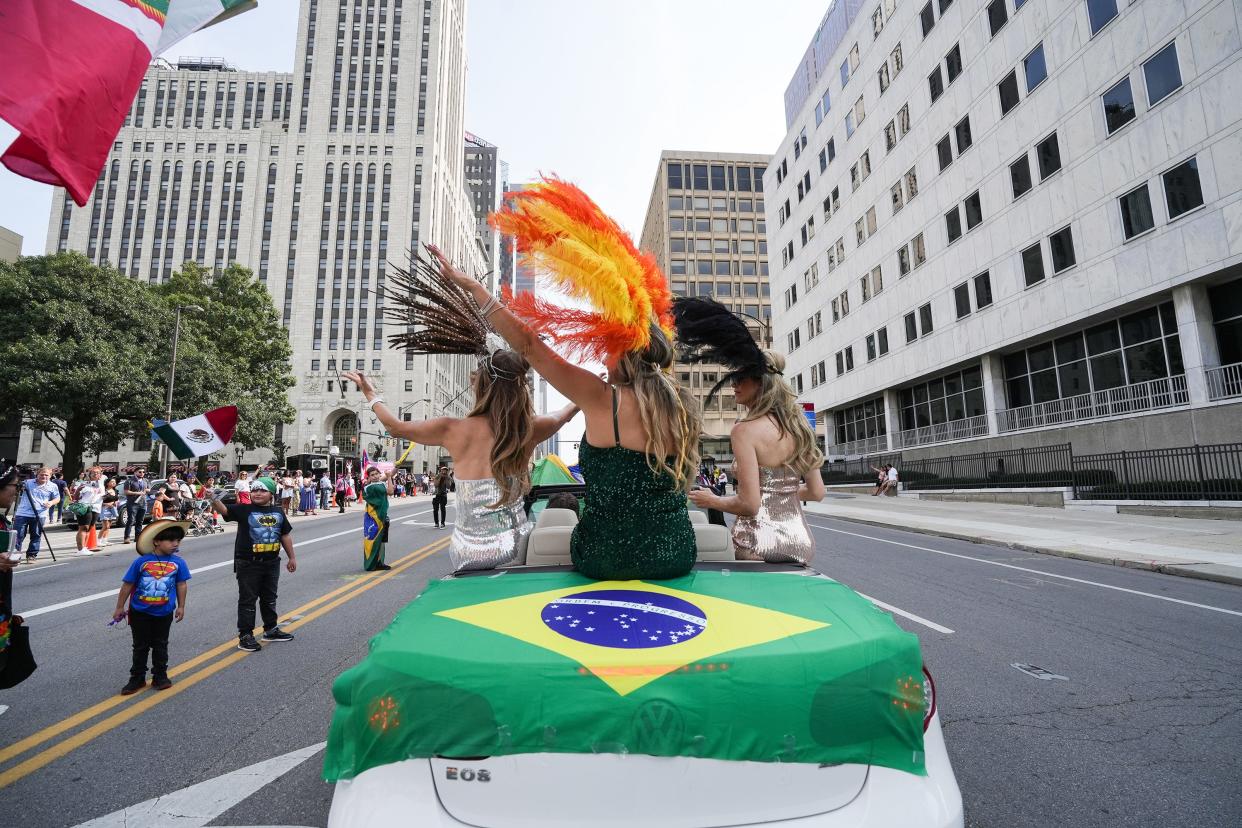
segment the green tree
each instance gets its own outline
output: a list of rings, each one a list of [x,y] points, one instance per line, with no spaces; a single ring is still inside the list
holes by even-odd
[[[240,419],[232,441],[249,449],[273,447],[276,424],[291,422],[296,414],[286,397],[294,382],[290,367],[291,347],[269,293],[247,268],[235,265],[214,273],[187,262],[169,281],[153,288],[170,307],[196,305],[203,310],[183,313],[173,411],[174,418],[189,416],[223,405],[237,405]],[[205,461],[200,462],[200,472],[205,471]]]
[[[25,425],[43,430],[62,453],[65,476],[71,480],[81,472],[83,453],[104,450],[140,430],[151,416],[161,410],[171,322],[166,305],[149,287],[106,266],[97,266],[78,253],[66,253],[49,256],[25,257],[13,263],[0,263],[0,329],[5,333],[0,345],[0,413],[20,416]]]

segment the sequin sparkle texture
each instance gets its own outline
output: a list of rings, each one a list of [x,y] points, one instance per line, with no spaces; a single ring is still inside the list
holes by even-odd
[[[521,497],[498,507],[492,507],[500,498],[500,488],[493,478],[476,480],[456,479],[456,522],[450,546],[450,559],[455,570],[488,569],[508,564],[523,556],[532,527],[525,514]]]
[[[753,517],[738,517],[731,528],[737,559],[762,560],[770,563],[785,562],[808,564],[814,555],[815,547],[798,498],[802,477],[787,467],[775,468],[760,466],[760,507]]]

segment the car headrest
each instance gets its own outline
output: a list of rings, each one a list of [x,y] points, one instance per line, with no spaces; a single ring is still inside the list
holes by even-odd
[[[695,509],[691,509],[688,511],[691,524],[700,525],[709,525],[708,515],[705,512]]]
[[[578,516],[572,510],[563,508],[545,508],[538,515],[536,522],[536,528],[560,526],[574,527],[578,522]]]

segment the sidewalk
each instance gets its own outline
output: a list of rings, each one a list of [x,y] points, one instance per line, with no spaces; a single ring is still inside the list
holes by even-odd
[[[18,571],[28,571],[58,562],[62,563],[71,560],[82,560],[88,557],[75,554],[75,529],[60,525],[47,530],[47,534],[55,550],[57,561],[53,560],[46,543],[34,565],[22,565]],[[109,541],[90,557],[106,556],[120,552],[135,553],[133,538],[129,543],[121,543],[125,528],[115,525],[110,532]],[[430,505],[433,496],[420,494],[400,498],[390,497],[390,508],[394,520],[403,517],[395,512],[417,505]],[[290,515],[290,521],[296,533],[300,527],[334,516],[340,517],[339,506],[326,510],[318,510],[316,515]],[[360,531],[365,508],[356,503],[346,509],[345,514],[356,517]],[[235,533],[237,524],[221,520],[225,532],[201,537],[219,537]],[[191,546],[198,537],[186,537],[185,542]]]
[[[1092,514],[1063,509],[973,502],[926,501],[908,497],[877,497],[832,493],[821,503],[806,505],[807,516],[819,515],[881,527],[906,530],[943,537],[999,545],[1022,550],[1233,584],[1242,586],[1242,521],[1189,519],[1134,515]]]

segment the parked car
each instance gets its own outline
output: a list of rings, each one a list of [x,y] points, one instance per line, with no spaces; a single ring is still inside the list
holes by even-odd
[[[934,681],[925,666],[918,677],[918,643],[866,599],[809,567],[735,560],[728,530],[692,516],[700,555],[691,578],[660,582],[612,582],[599,589],[572,573],[568,547],[577,515],[566,509],[545,509],[540,514],[523,558],[500,570],[457,573],[435,582],[372,641],[369,659],[339,678],[325,770],[336,781],[329,828],[404,825],[492,828],[644,825],[650,828],[722,828],[726,826],[930,826],[960,828],[965,824],[962,800],[939,722]],[[820,616],[781,602],[784,619],[769,622],[754,614],[778,611],[755,595],[811,596]],[[752,654],[766,644],[800,634],[790,624],[807,624],[800,644]],[[803,591],[790,578],[810,578],[827,582]],[[817,757],[836,750],[861,758],[834,761]],[[645,627],[673,639],[648,644]],[[705,634],[741,638],[709,646]],[[776,751],[755,756],[755,744],[776,745]],[[771,636],[745,639],[766,624]],[[535,491],[528,506],[550,492]]]

